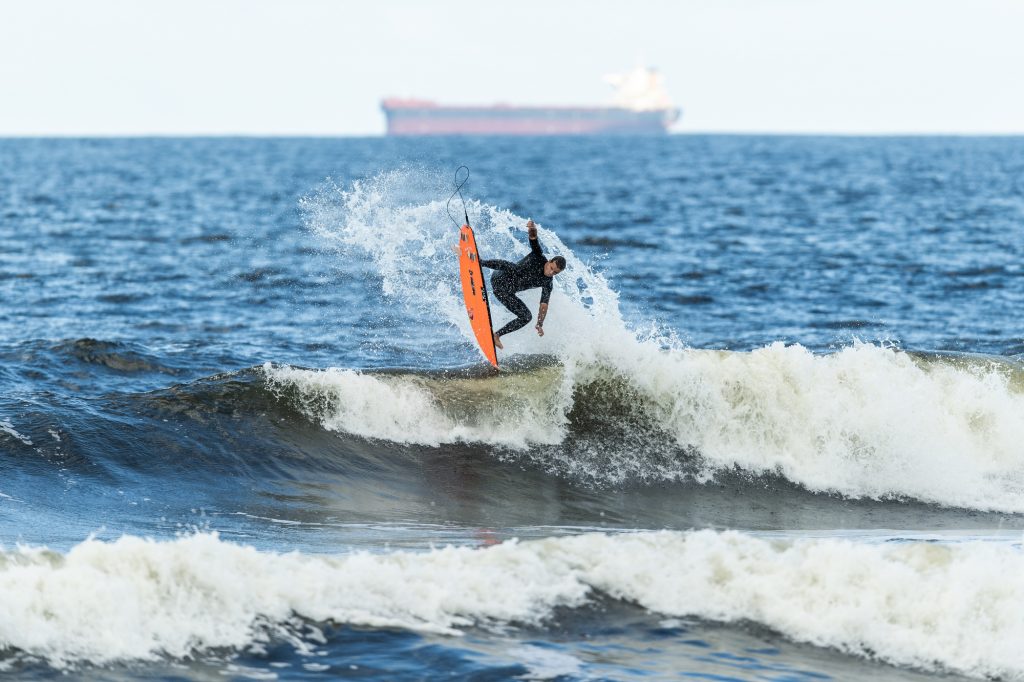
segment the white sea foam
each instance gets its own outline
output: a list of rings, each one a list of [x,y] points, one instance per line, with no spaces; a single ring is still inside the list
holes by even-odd
[[[698,452],[707,475],[738,468],[754,474],[778,473],[810,489],[860,497],[908,496],[929,502],[977,509],[1024,512],[1024,396],[1020,368],[979,360],[923,359],[877,345],[857,344],[827,355],[816,355],[801,347],[776,344],[750,352],[699,351],[680,347],[670,336],[638,333],[622,322],[616,292],[543,226],[540,235],[550,251],[564,254],[570,266],[558,277],[545,337],[526,331],[507,337],[508,352],[556,356],[560,367],[549,372],[447,383],[406,375],[369,375],[345,370],[311,371],[266,366],[271,385],[297,387],[310,414],[327,428],[396,441],[423,444],[470,441],[522,449],[564,441],[579,390],[603,391],[609,380],[620,386],[646,418],[639,428],[660,430],[679,447]],[[471,336],[445,247],[453,234],[441,201],[409,200],[408,188],[427,183],[416,173],[395,172],[346,190],[328,191],[306,201],[307,224],[328,243],[362,251],[395,299],[433,319],[441,315],[469,341]],[[611,482],[626,474],[651,478],[680,476],[682,467],[666,466],[641,450],[615,454],[615,466],[608,466],[605,454],[567,450],[560,462],[557,453],[544,452],[552,467]],[[476,203],[470,206],[482,252],[508,255],[524,251],[521,216]],[[371,238],[382,230],[390,239]]]
[[[110,544],[89,539],[65,555],[25,548],[0,555],[0,647],[14,647],[57,664],[188,656],[213,647],[259,648],[275,633],[300,646],[315,647],[317,637],[301,640],[304,629],[294,618],[453,634],[473,625],[542,623],[556,607],[579,607],[599,593],[629,601],[659,615],[762,623],[796,640],[929,670],[948,669],[971,675],[1024,679],[1024,618],[1019,607],[1024,599],[1024,559],[1019,546],[1006,543],[857,542],[837,539],[765,539],[737,532],[662,532],[615,535],[593,534],[498,545],[483,549],[449,547],[428,552],[323,556],[261,552],[204,534],[163,542],[126,537]]]
[[[413,375],[373,375],[345,369],[306,370],[266,363],[262,369],[269,387],[278,392],[289,387],[296,390],[304,411],[330,430],[403,443],[434,446],[456,442],[483,442],[518,448],[540,443],[555,444],[564,437],[566,422],[561,396],[523,386],[537,381],[528,377],[507,376],[482,381],[475,379],[452,379],[440,382]]]
[[[583,671],[584,663],[578,658],[569,654],[534,645],[519,645],[508,650],[507,654],[527,667],[529,671],[518,679],[537,680],[545,680],[563,678],[586,678]]]
[[[915,360],[911,355],[863,343],[826,356],[815,355],[802,348],[775,345],[749,353],[692,352],[661,358],[661,369],[630,373],[645,394],[657,396],[660,422],[669,426],[679,442],[692,444],[713,468],[739,467],[756,472],[776,471],[814,490],[830,490],[856,496],[903,495],[938,503],[982,509],[1024,511],[1024,395],[1013,386],[1016,371],[994,364]]]
[[[0,432],[4,432],[14,437],[26,445],[32,445],[33,441],[29,438],[18,432],[10,420],[0,420]]]

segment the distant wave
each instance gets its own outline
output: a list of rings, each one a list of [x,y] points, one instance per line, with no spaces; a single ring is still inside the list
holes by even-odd
[[[760,623],[796,640],[925,670],[948,670],[981,677],[1024,677],[1024,622],[1018,608],[1024,597],[1024,557],[1018,547],[1000,543],[937,544],[928,542],[874,543],[832,539],[765,539],[737,532],[662,532],[611,535],[595,534],[506,543],[484,549],[446,547],[426,552],[324,556],[262,552],[205,534],[161,542],[126,536],[110,544],[88,539],[63,556],[44,549],[22,548],[0,554],[0,648],[43,658],[56,667],[169,657],[179,659],[217,648],[240,649],[280,638],[299,648],[312,646],[320,636],[317,625],[331,622],[459,635],[465,628],[523,624],[542,625],[558,607],[579,608],[601,595],[634,603],[654,613],[722,621]]]
[[[164,365],[151,354],[133,344],[99,340],[91,338],[81,338],[73,340],[67,340],[52,346],[49,350],[61,357],[73,359],[88,364],[100,366],[123,373],[148,372],[158,372],[166,374],[178,373],[178,369]]]

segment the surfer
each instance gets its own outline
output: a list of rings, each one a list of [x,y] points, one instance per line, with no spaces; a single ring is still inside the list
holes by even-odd
[[[523,327],[531,321],[532,315],[526,305],[516,294],[520,292],[538,287],[542,289],[536,328],[538,335],[544,336],[543,323],[546,316],[554,277],[565,268],[566,262],[563,256],[556,256],[548,260],[543,253],[537,234],[537,228],[530,218],[526,224],[531,252],[517,263],[498,259],[480,260],[480,266],[495,270],[491,281],[493,294],[516,318],[494,333],[494,343],[497,348],[503,348],[500,337]]]

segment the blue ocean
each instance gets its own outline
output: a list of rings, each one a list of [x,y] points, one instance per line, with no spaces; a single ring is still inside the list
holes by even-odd
[[[13,679],[158,680],[825,680],[1024,679],[1024,246],[1024,137],[671,136],[654,138],[190,138],[0,139],[0,676]],[[530,325],[506,337],[496,373],[476,347],[460,292],[453,223],[445,207],[461,163],[472,169],[463,193],[482,257],[515,260],[528,253],[525,222],[534,219],[546,254],[564,256],[541,338]],[[496,326],[513,317],[492,299]],[[539,291],[522,295],[536,313]]]

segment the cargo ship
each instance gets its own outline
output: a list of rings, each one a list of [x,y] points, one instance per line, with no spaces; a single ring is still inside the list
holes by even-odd
[[[604,79],[616,89],[611,103],[604,106],[517,106],[505,104],[483,105],[442,105],[429,100],[389,98],[383,100],[381,106],[386,118],[388,136],[435,135],[637,135],[664,134],[680,117],[680,110],[673,105],[664,87],[661,74],[652,69],[640,67],[627,73],[609,75]]]

